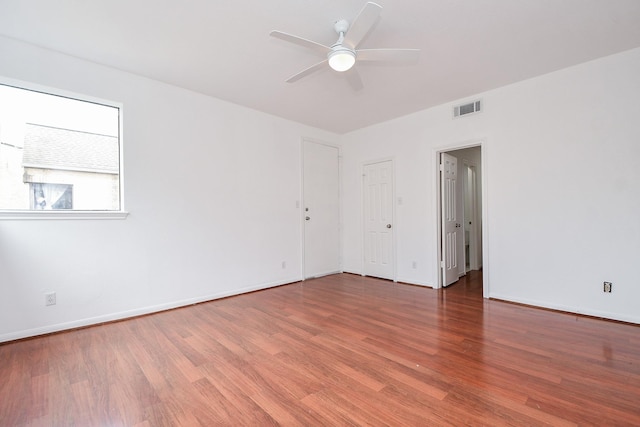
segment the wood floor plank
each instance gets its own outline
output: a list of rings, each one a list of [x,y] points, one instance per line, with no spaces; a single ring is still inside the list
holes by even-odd
[[[118,425],[123,426],[310,426],[314,425],[431,426],[513,426],[640,425],[640,326],[482,299],[482,273],[472,272],[450,287],[438,290],[347,274],[329,276],[118,322],[0,345],[0,426]]]

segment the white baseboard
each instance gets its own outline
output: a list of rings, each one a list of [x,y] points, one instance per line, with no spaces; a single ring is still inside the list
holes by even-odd
[[[413,285],[426,287],[431,288],[435,288],[435,286],[431,283],[424,282],[413,280],[415,279],[407,279],[400,277],[393,281],[395,282]],[[365,276],[362,272],[358,271],[353,271],[345,270],[344,273],[357,275],[361,276]]]
[[[400,283],[419,286],[431,288],[434,288],[433,284],[414,280],[415,279],[409,279],[399,278],[396,280],[399,284]]]
[[[262,283],[230,291],[226,291],[198,297],[145,307],[93,317],[87,318],[30,329],[0,335],[0,343],[4,342],[11,341],[78,328],[86,327],[100,324],[164,311],[168,310],[223,298],[279,286],[294,283],[302,279],[293,279],[288,281]]]
[[[515,298],[511,296],[492,293],[489,298],[522,304],[530,306],[543,308],[577,314],[624,322],[636,324],[640,324],[640,317],[636,316],[622,315],[618,313],[614,313],[571,306],[550,303],[546,301],[540,301],[523,298]]]
[[[323,277],[331,275],[343,273],[343,271],[328,270],[328,271],[316,273],[316,275],[307,278],[302,280],[310,280],[310,279]]]

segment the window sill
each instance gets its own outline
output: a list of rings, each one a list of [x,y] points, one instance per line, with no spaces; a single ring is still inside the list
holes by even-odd
[[[128,212],[120,211],[0,211],[0,220],[58,220],[101,220],[122,219],[126,219],[129,214]]]

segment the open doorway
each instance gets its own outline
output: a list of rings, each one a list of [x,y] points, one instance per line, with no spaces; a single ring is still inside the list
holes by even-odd
[[[439,287],[444,287],[457,282],[459,278],[473,271],[483,270],[482,197],[482,149],[480,145],[437,151],[438,171],[438,239]],[[488,294],[485,282],[484,287],[484,296]]]
[[[482,267],[482,228],[480,223],[481,213],[480,209],[481,189],[478,178],[478,164],[467,160],[463,160],[463,212],[464,246],[465,272],[480,270]],[[475,147],[479,150],[481,148]]]

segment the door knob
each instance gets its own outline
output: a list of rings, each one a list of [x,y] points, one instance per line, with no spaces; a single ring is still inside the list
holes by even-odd
[[[307,220],[310,220],[310,218],[311,217],[307,216],[306,215],[305,220],[309,221]]]
[[[390,228],[388,229],[392,228],[391,224],[387,224],[386,227],[386,228]]]

